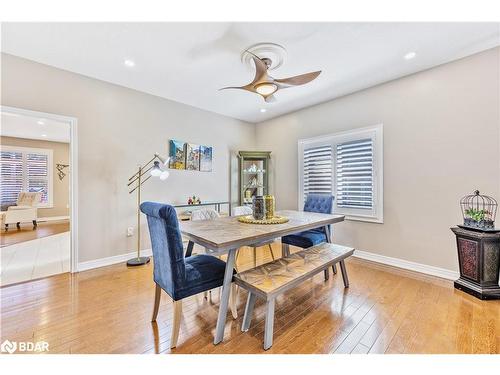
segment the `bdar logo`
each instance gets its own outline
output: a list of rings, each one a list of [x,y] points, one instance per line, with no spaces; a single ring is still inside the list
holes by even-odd
[[[0,346],[1,353],[2,352],[7,352],[10,354],[14,353],[17,349],[17,344],[16,342],[12,342],[8,340],[5,340]]]

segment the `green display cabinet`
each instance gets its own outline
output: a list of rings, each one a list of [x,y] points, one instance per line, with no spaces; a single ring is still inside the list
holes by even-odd
[[[251,205],[254,196],[261,196],[269,194],[269,180],[271,151],[238,151],[239,167],[239,205]]]

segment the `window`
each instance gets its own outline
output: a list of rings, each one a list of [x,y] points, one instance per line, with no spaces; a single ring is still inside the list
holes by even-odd
[[[41,202],[39,207],[52,207],[52,150],[46,149],[37,149],[9,146],[2,146],[0,153],[0,174],[1,178],[0,191],[0,199],[1,209],[4,210],[8,207],[16,204],[18,194],[23,191],[32,192],[42,192]]]
[[[383,125],[372,126],[309,139],[299,140],[299,207],[302,207],[307,194],[316,193],[331,194],[335,196],[334,205],[334,213],[345,214],[347,219],[377,222],[383,222]]]

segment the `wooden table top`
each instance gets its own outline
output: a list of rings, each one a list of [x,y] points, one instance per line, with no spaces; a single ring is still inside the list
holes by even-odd
[[[287,235],[336,223],[344,220],[344,215],[337,215],[308,212],[289,210],[283,210],[275,213],[280,216],[285,216],[289,218],[289,222],[282,224],[248,224],[239,222],[236,217],[224,217],[214,220],[180,222],[181,233],[186,237],[193,242],[216,252],[222,252],[259,242],[266,241],[281,237]]]

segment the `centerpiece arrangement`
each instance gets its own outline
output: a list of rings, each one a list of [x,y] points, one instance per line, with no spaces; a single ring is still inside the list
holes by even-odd
[[[275,200],[274,196],[270,195],[263,196],[254,196],[252,203],[253,215],[242,216],[238,217],[238,221],[245,223],[254,224],[280,224],[288,222],[289,220],[287,217],[275,215]]]

